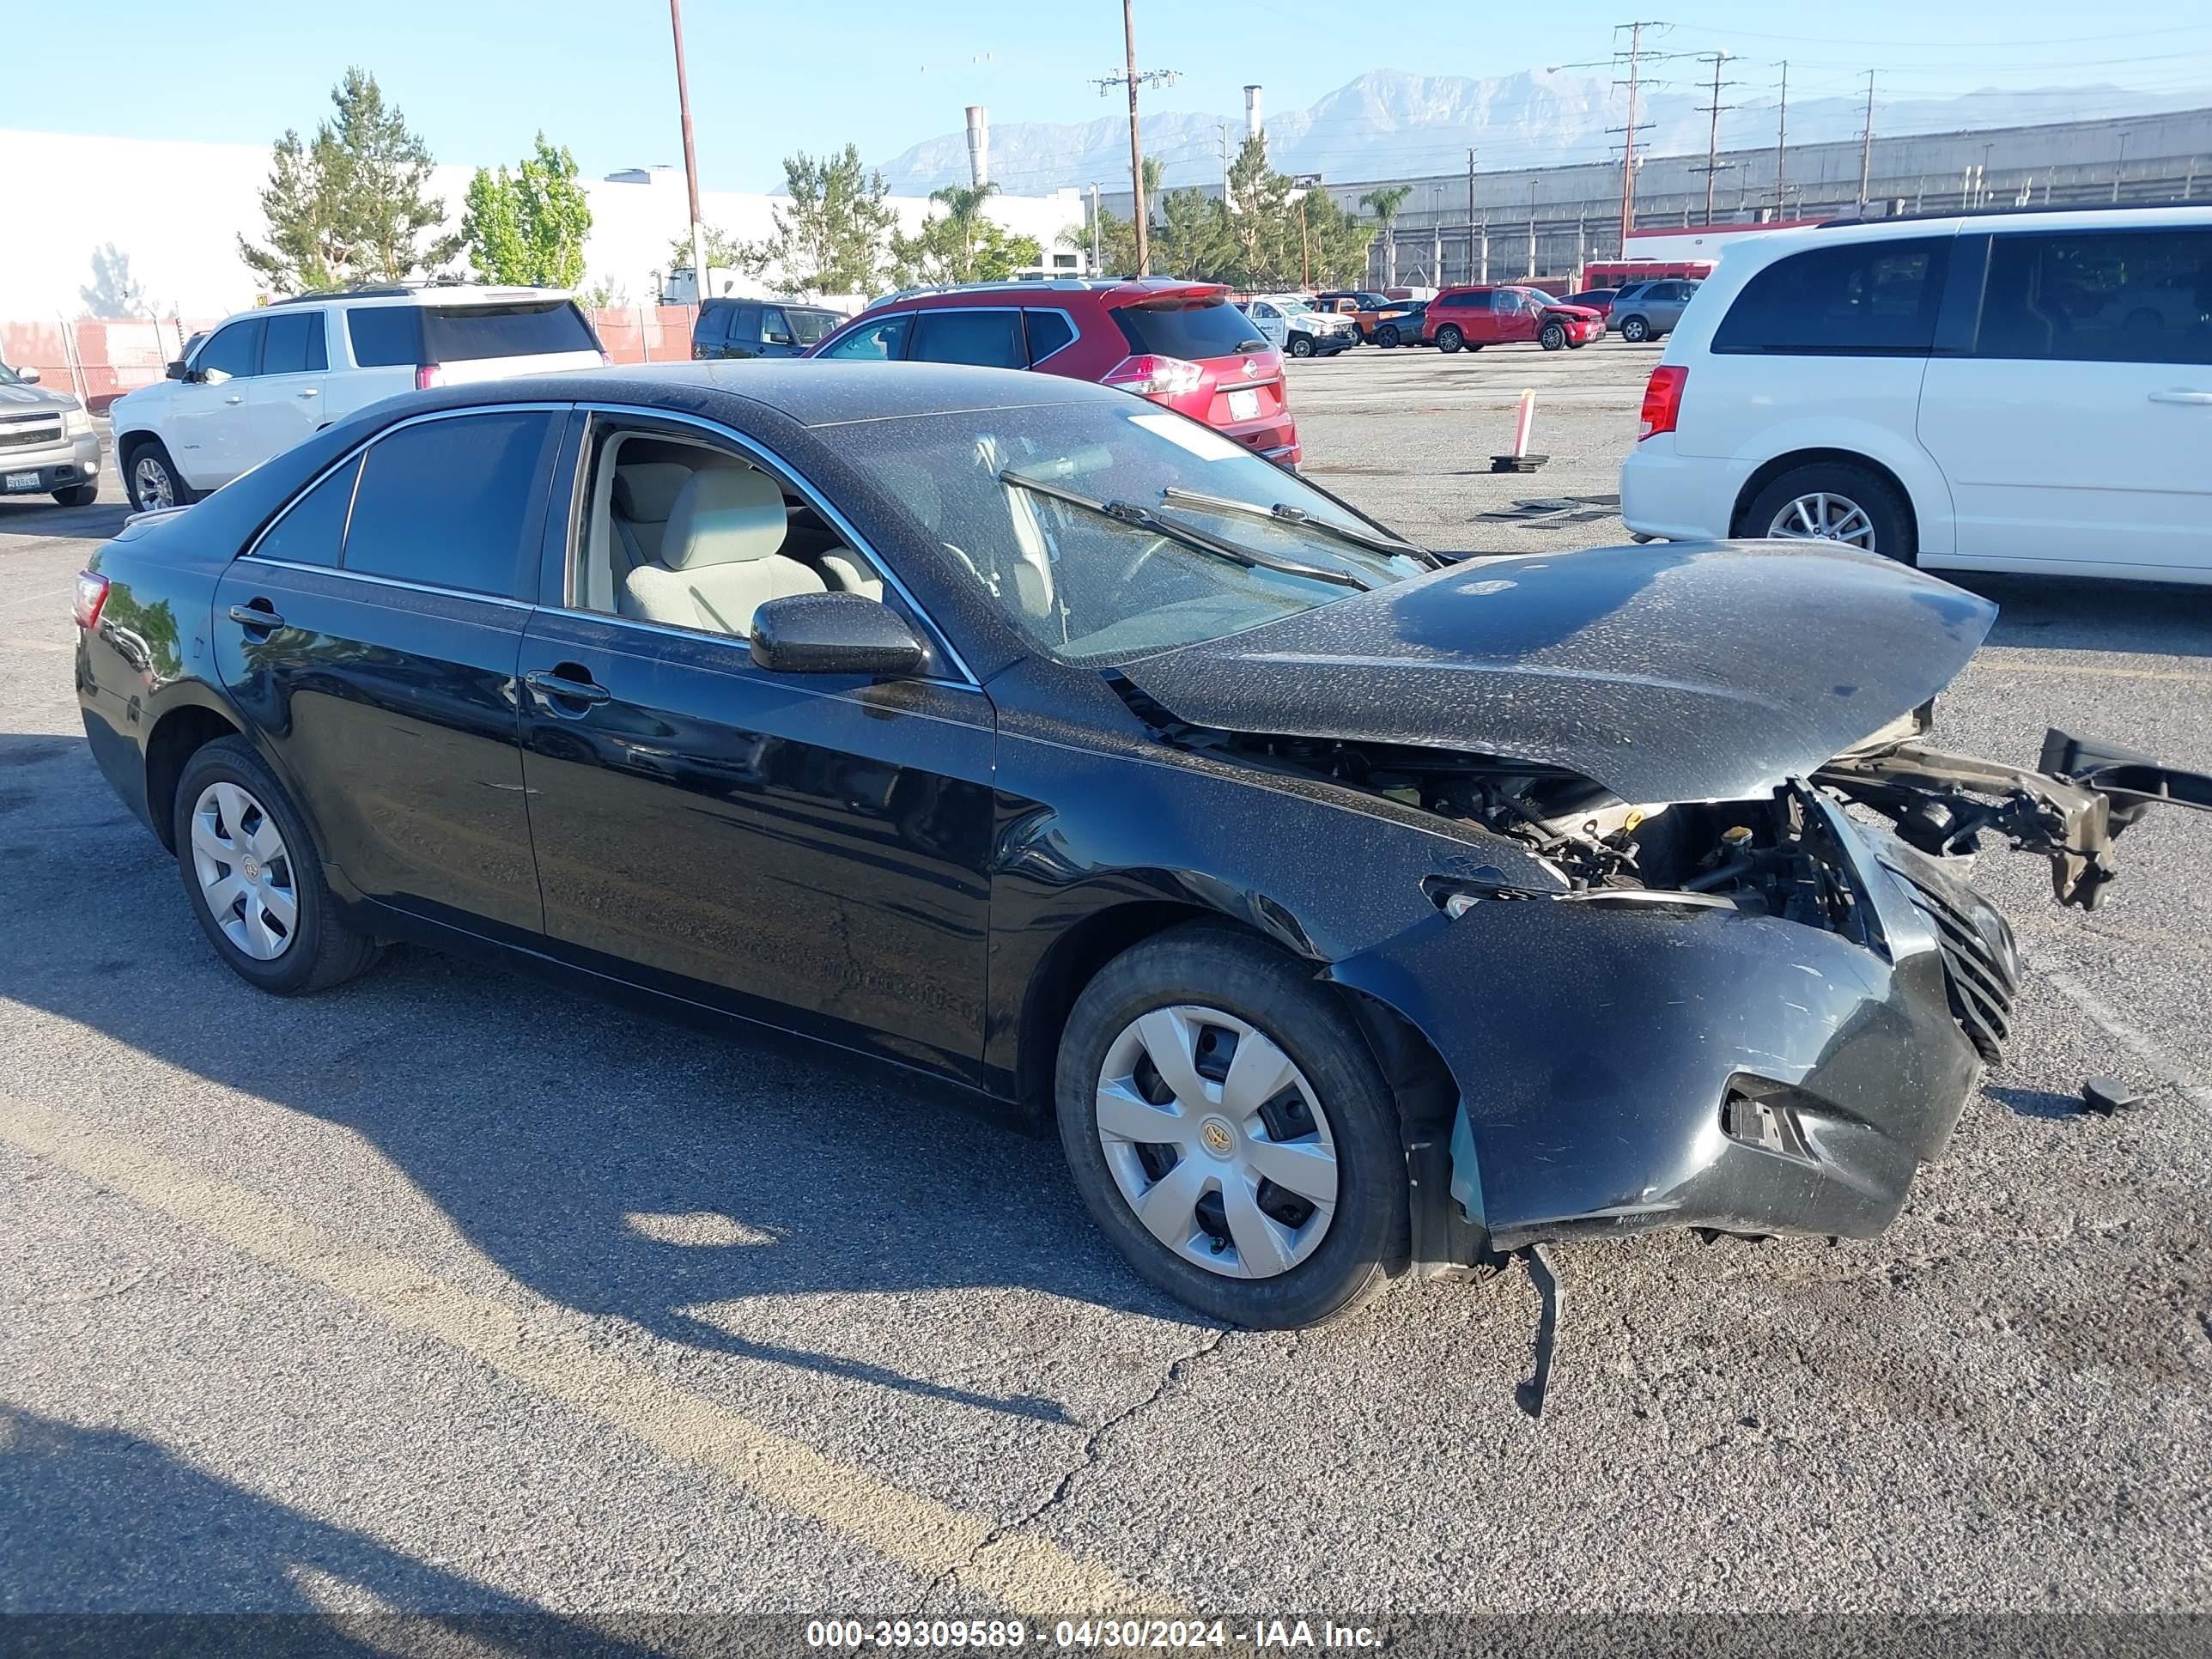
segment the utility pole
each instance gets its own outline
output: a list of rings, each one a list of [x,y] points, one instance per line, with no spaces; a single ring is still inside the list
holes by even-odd
[[[1173,70],[1138,72],[1133,21],[1133,0],[1122,0],[1125,34],[1125,71],[1097,79],[1102,96],[1115,85],[1126,85],[1127,94],[1136,275],[1149,275],[1149,212],[1145,186],[1139,112],[1139,86],[1171,84],[1178,76]]]
[[[1787,60],[1779,60],[1781,73],[1778,119],[1775,192],[1776,198],[1776,216],[1778,220],[1786,215],[1785,173],[1786,161]]]
[[[1632,35],[1628,59],[1626,125],[1623,131],[1624,143],[1621,198],[1621,256],[1626,258],[1627,241],[1633,229],[1635,163],[1635,143],[1642,51],[1641,37],[1644,28],[1661,27],[1656,21],[1645,20],[1626,24]]]
[[[1476,224],[1475,192],[1475,170],[1476,151],[1471,147],[1468,152],[1468,203],[1469,248],[1468,252],[1468,281],[1474,282]]]
[[[1531,279],[1537,276],[1537,182],[1533,177],[1529,183],[1529,216],[1528,256],[1526,273]]]
[[[1723,68],[1729,55],[1723,50],[1706,54],[1713,66],[1711,104],[1703,108],[1710,116],[1708,158],[1705,166],[1698,169],[1705,177],[1705,222],[1708,226],[1713,222],[1717,173],[1725,168],[1717,161],[1717,135],[1718,116],[1725,109],[1733,109],[1735,106],[1723,106],[1719,100],[1724,83],[1722,78]]]
[[[1090,185],[1091,206],[1091,274],[1095,276],[1102,274],[1101,229],[1099,186],[1094,182]]]
[[[2130,133],[2124,130],[2118,136],[2118,160],[2112,187],[2112,200],[2115,204],[2118,202],[2121,185],[2121,174],[2124,168],[2125,155]]]
[[[691,117],[688,100],[688,88],[679,0],[670,0],[671,16],[687,188],[695,287],[695,305],[709,296],[708,276]]]
[[[1875,70],[1867,70],[1868,89],[1864,128],[1863,131],[1862,163],[1857,197],[1857,204],[1863,214],[1868,204],[1870,178],[1871,151],[1874,137],[1874,112]]]

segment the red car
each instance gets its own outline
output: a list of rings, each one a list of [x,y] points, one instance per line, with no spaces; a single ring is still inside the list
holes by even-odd
[[[1601,317],[1608,319],[1614,298],[1620,290],[1616,288],[1601,287],[1565,295],[1560,301],[1560,304],[1586,307],[1597,312]]]
[[[805,353],[809,358],[914,361],[1029,369],[1120,387],[1199,421],[1280,465],[1293,465],[1302,458],[1295,423],[1288,410],[1282,359],[1229,298],[1226,286],[1164,277],[982,283],[895,295],[866,309]]]
[[[1535,341],[1546,350],[1582,347],[1605,332],[1605,318],[1593,308],[1564,303],[1537,289],[1515,286],[1465,286],[1443,289],[1426,308],[1422,338],[1447,353],[1504,343]]]

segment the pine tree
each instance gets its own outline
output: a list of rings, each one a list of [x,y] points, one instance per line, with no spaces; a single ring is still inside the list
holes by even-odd
[[[757,274],[775,269],[780,292],[798,295],[870,294],[881,285],[889,242],[893,239],[896,217],[885,201],[889,190],[881,174],[864,167],[857,146],[848,143],[840,154],[815,158],[801,151],[783,160],[789,206],[772,209],[775,234],[761,241],[743,245],[733,264]]]

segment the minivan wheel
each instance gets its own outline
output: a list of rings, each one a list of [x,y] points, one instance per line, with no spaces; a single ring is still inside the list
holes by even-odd
[[[1455,353],[1461,349],[1464,343],[1463,332],[1455,325],[1447,325],[1438,330],[1436,337],[1436,344],[1445,353]]]
[[[1311,337],[1302,335],[1291,337],[1289,344],[1290,354],[1295,357],[1308,358],[1314,355],[1315,347]]]
[[[134,451],[126,480],[126,489],[134,509],[144,513],[187,503],[193,498],[178,474],[165,447],[157,440],[149,440]]]
[[[1766,485],[1746,507],[1735,526],[1737,535],[1754,538],[1832,542],[1883,555],[1909,564],[1916,559],[1908,511],[1894,489],[1871,471],[1842,463],[1817,463],[1791,469]]]
[[[173,807],[173,834],[187,898],[216,951],[234,971],[258,988],[283,996],[324,990],[360,973],[377,957],[375,943],[340,920],[312,839],[284,789],[244,738],[232,736],[204,745],[185,763]]]
[[[1562,325],[1553,322],[1544,325],[1539,337],[1539,342],[1543,351],[1553,352],[1564,349],[1567,343],[1566,331]]]
[[[1091,1214],[1145,1280],[1212,1319],[1258,1328],[1311,1326],[1349,1310],[1403,1267],[1409,1254],[1407,1176],[1395,1103],[1350,1012],[1331,992],[1273,946],[1224,927],[1200,922],[1154,937],[1111,961],[1081,994],[1062,1036],[1056,1080],[1056,1117],[1075,1185]]]
[[[1620,325],[1619,331],[1623,340],[1634,343],[1643,343],[1650,337],[1650,325],[1642,317],[1629,317]]]

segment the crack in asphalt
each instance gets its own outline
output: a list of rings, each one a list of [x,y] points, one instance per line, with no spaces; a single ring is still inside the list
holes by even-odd
[[[1188,1368],[1212,1355],[1230,1334],[1227,1327],[1213,1330],[1201,1344],[1171,1360],[1155,1385],[1146,1395],[1102,1419],[1088,1434],[1078,1458],[1064,1472],[1050,1493],[1024,1513],[1011,1520],[993,1525],[962,1559],[939,1571],[924,1587],[910,1616],[921,1617],[939,1589],[1003,1538],[1030,1527],[1066,1501],[1079,1477],[1100,1464],[1106,1438],[1112,1432],[1161,1401],[1184,1376]]]

